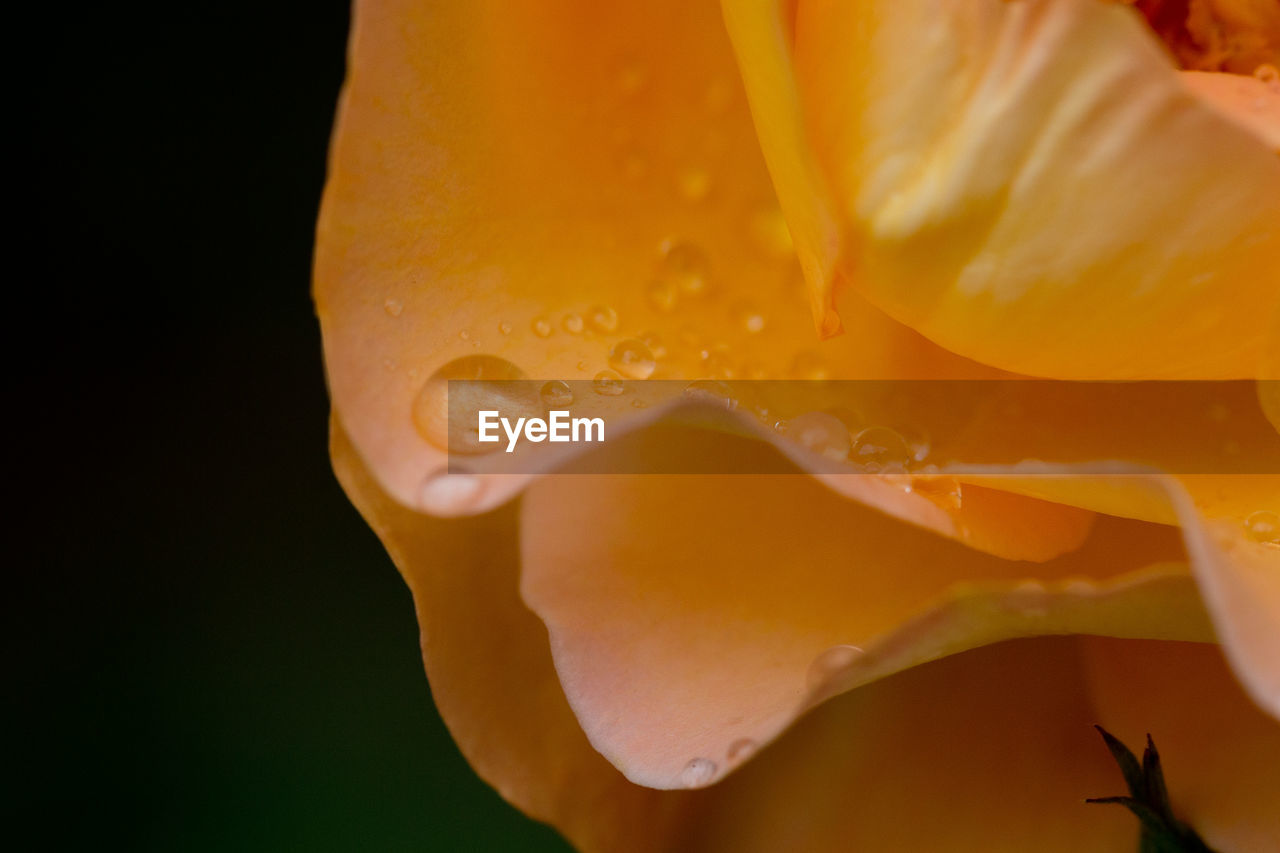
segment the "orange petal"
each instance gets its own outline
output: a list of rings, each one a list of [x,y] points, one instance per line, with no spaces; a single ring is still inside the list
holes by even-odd
[[[809,205],[823,211],[832,197],[843,226],[840,265],[852,287],[886,312],[958,354],[1020,373],[1068,378],[1254,377],[1269,316],[1280,299],[1280,161],[1261,139],[1189,92],[1135,12],[1106,4],[1060,0],[945,2],[886,0],[872,5],[806,0],[796,7],[793,91],[783,79],[765,96],[750,90],[766,157],[818,161],[828,185]],[[777,53],[777,41],[736,35],[743,69],[762,61],[763,45]],[[808,139],[807,150],[787,150],[786,140]],[[811,278],[809,286],[825,294],[833,283]],[[781,198],[804,190],[779,187]],[[752,3],[726,0],[727,10]]]
[[[678,818],[674,803],[662,799],[656,792],[631,785],[590,746],[565,700],[547,652],[545,627],[519,601],[515,517],[511,510],[470,519],[445,522],[405,510],[381,490],[336,422],[330,435],[334,465],[345,491],[384,543],[411,590],[421,631],[422,651],[436,706],[472,767],[507,799],[531,816],[552,823],[582,849],[652,851]]]
[[[814,851],[874,850],[879,851],[964,850],[1004,853],[1027,851],[1133,851],[1137,842],[1138,822],[1119,807],[1084,804],[1083,798],[1125,793],[1123,780],[1091,725],[1101,724],[1137,748],[1150,731],[1160,751],[1175,812],[1198,830],[1213,847],[1227,851],[1263,850],[1280,832],[1274,804],[1280,792],[1280,726],[1257,712],[1233,683],[1214,647],[1199,644],[1063,638],[1045,638],[1004,643],[933,662],[846,694],[815,711],[748,766],[698,799],[694,833],[669,849],[745,853],[791,849]]]
[[[902,524],[830,493],[805,476],[603,476],[568,474],[543,478],[529,489],[522,510],[522,593],[547,624],[561,682],[592,743],[635,782],[661,788],[704,785],[735,767],[735,744],[769,742],[814,700],[939,656],[1015,635],[1076,632],[1205,640],[1211,637],[1172,528],[1102,519],[1082,548],[1040,565],[994,558]]]
[[[350,70],[338,117],[317,235],[314,288],[335,412],[383,488],[404,504],[447,514],[422,491],[445,462],[444,453],[414,421],[415,402],[431,376],[453,359],[477,355],[500,357],[532,378],[589,379],[608,366],[611,346],[652,331],[666,350],[654,378],[717,375],[787,377],[813,369],[841,377],[992,376],[995,372],[949,354],[869,307],[845,318],[846,336],[820,344],[815,341],[796,262],[762,158],[717,6],[712,0],[602,5],[584,0],[482,0],[462,6],[399,0],[355,4]],[[525,478],[511,478],[459,512],[481,512],[511,498]]]

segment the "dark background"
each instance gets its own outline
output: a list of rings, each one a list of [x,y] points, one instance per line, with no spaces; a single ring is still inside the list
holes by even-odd
[[[410,596],[378,543],[340,491],[326,459],[327,409],[319,335],[309,296],[313,227],[323,182],[329,130],[344,69],[348,5],[320,0],[293,4],[52,5],[6,26],[17,59],[8,86],[19,148],[9,163],[12,226],[8,278],[9,416],[24,436],[12,446],[19,508],[10,511],[10,705],[20,716],[10,729],[11,832],[33,840],[21,849],[128,850],[567,850],[554,832],[519,815],[470,771],[433,708],[420,660]]]

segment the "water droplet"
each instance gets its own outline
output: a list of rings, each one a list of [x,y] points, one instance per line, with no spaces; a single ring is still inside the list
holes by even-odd
[[[700,296],[708,291],[710,284],[710,266],[706,254],[697,245],[683,241],[675,241],[664,244],[660,267],[660,276],[673,284],[679,293],[689,296]]]
[[[749,334],[755,334],[761,332],[765,327],[766,323],[764,315],[753,303],[743,301],[736,304],[733,310],[733,314],[736,324]]]
[[[789,367],[788,374],[792,379],[815,381],[826,380],[830,374],[822,357],[815,353],[806,351],[797,354]]]
[[[453,515],[474,506],[483,492],[483,482],[479,476],[463,473],[450,473],[446,470],[441,470],[428,475],[419,490],[418,501],[419,508],[430,513],[444,515]]]
[[[513,328],[511,324],[506,322],[501,322],[498,327],[501,334],[504,335],[508,335],[512,332]]]
[[[621,375],[612,370],[604,370],[597,373],[593,380],[593,390],[598,394],[605,396],[617,396],[625,393],[626,387]]]
[[[731,743],[727,751],[726,757],[728,762],[733,763],[739,763],[748,759],[757,751],[757,745],[755,741],[749,738],[739,738]]]
[[[647,379],[654,371],[656,367],[656,362],[650,350],[644,343],[634,339],[627,339],[617,343],[612,349],[609,356],[609,365],[623,376],[632,379]]]
[[[909,449],[911,461],[919,463],[927,459],[932,449],[931,437],[928,431],[921,427],[900,424],[894,429],[903,439]]]
[[[399,299],[389,298],[384,303],[384,310],[386,314],[392,317],[399,317],[402,313],[404,309],[403,303]]]
[[[537,337],[542,338],[548,338],[554,331],[551,321],[541,316],[534,319],[531,324],[532,330]]]
[[[1280,86],[1280,71],[1273,65],[1265,63],[1256,67],[1253,73],[1254,77],[1269,86]]]
[[[865,652],[859,647],[851,645],[835,645],[825,650],[817,656],[811,664],[807,674],[807,685],[811,691],[829,685],[832,680],[842,675],[852,667]]]
[[[645,297],[649,306],[659,313],[668,314],[674,311],[678,304],[679,294],[678,288],[675,282],[669,278],[659,278],[652,281],[646,286]]]
[[[696,167],[692,167],[683,170],[679,173],[677,181],[681,196],[690,203],[696,203],[704,200],[710,193],[712,182],[710,174],[704,169]]]
[[[570,334],[578,334],[582,332],[584,328],[584,321],[581,316],[575,313],[565,314],[561,324],[563,329]]]
[[[731,387],[726,382],[710,379],[700,379],[689,383],[683,391],[683,395],[688,398],[706,402],[732,410],[738,408],[738,402]]]
[[[544,404],[549,408],[563,408],[573,404],[574,396],[572,389],[568,383],[561,380],[553,380],[545,383],[540,390],[540,396]]]
[[[827,412],[813,411],[798,415],[789,422],[788,431],[789,436],[811,451],[835,461],[844,461],[849,457],[851,446],[850,434],[844,424],[835,416]]]
[[[953,477],[943,476],[931,476],[923,478],[917,477],[911,481],[912,491],[923,496],[942,508],[949,511],[957,511],[963,507],[963,491],[962,484]]]
[[[448,362],[429,376],[415,398],[412,408],[412,420],[419,434],[433,445],[450,453],[483,454],[498,449],[502,442],[479,442],[478,412],[483,409],[497,409],[510,418],[542,416],[543,411],[540,398],[520,369],[509,361],[492,355],[469,355]],[[472,380],[465,384],[454,383],[451,400],[450,380]]]
[[[471,336],[469,332],[465,330],[460,331],[458,336],[460,340],[467,341],[471,340]]]
[[[1251,514],[1245,521],[1245,527],[1249,537],[1255,541],[1271,545],[1280,545],[1280,515],[1274,512],[1266,510],[1261,510]]]
[[[913,452],[903,437],[896,431],[888,427],[880,426],[870,426],[858,432],[853,441],[852,460],[870,472],[903,473],[913,456]]]
[[[680,774],[680,781],[687,788],[698,788],[706,786],[716,777],[717,767],[715,762],[705,758],[694,758],[687,763]]]
[[[661,338],[657,333],[651,331],[642,333],[638,338],[641,343],[648,347],[651,353],[656,360],[660,360],[667,355],[667,350]]]
[[[608,306],[595,306],[588,313],[588,322],[591,328],[602,333],[612,333],[617,329],[619,321],[616,310]]]

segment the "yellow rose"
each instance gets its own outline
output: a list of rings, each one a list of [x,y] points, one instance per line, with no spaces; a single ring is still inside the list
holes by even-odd
[[[649,3],[362,0],[355,8],[350,60],[318,231],[315,292],[334,406],[333,460],[344,487],[385,544],[413,591],[434,698],[469,761],[506,798],[586,850],[1133,850],[1135,820],[1080,799],[1119,792],[1120,774],[1089,725],[1097,722],[1132,743],[1156,736],[1177,814],[1222,850],[1260,851],[1280,835],[1280,558],[1272,514],[1280,509],[1274,429],[1280,310],[1280,98],[1268,73],[1241,75],[1280,44],[1271,3],[1216,0],[1170,31],[1159,2],[1138,4],[1195,77],[1175,69],[1139,13],[1093,0],[656,1]],[[620,379],[883,379],[893,385],[823,386],[813,413],[792,384],[736,403],[734,435],[668,421],[679,401],[646,402],[641,383],[578,401],[617,420],[628,434],[597,453],[622,471],[661,466],[673,454],[745,471],[788,465],[794,476],[643,474],[450,473],[438,415],[446,378]],[[1081,410],[1078,385],[1024,378],[1241,380],[1141,387],[1138,406]],[[818,463],[872,447],[872,428],[907,447],[903,470],[891,476]],[[958,409],[981,397],[941,454],[907,429]],[[1222,474],[1209,462],[1224,438],[1260,474]]]

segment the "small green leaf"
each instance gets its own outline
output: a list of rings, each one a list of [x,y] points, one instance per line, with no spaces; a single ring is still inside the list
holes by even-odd
[[[1131,796],[1116,796],[1086,799],[1087,803],[1121,804],[1138,817],[1141,823],[1138,853],[1215,853],[1192,828],[1174,817],[1158,752],[1149,734],[1141,765],[1132,751],[1100,726],[1095,726],[1122,772]]]

